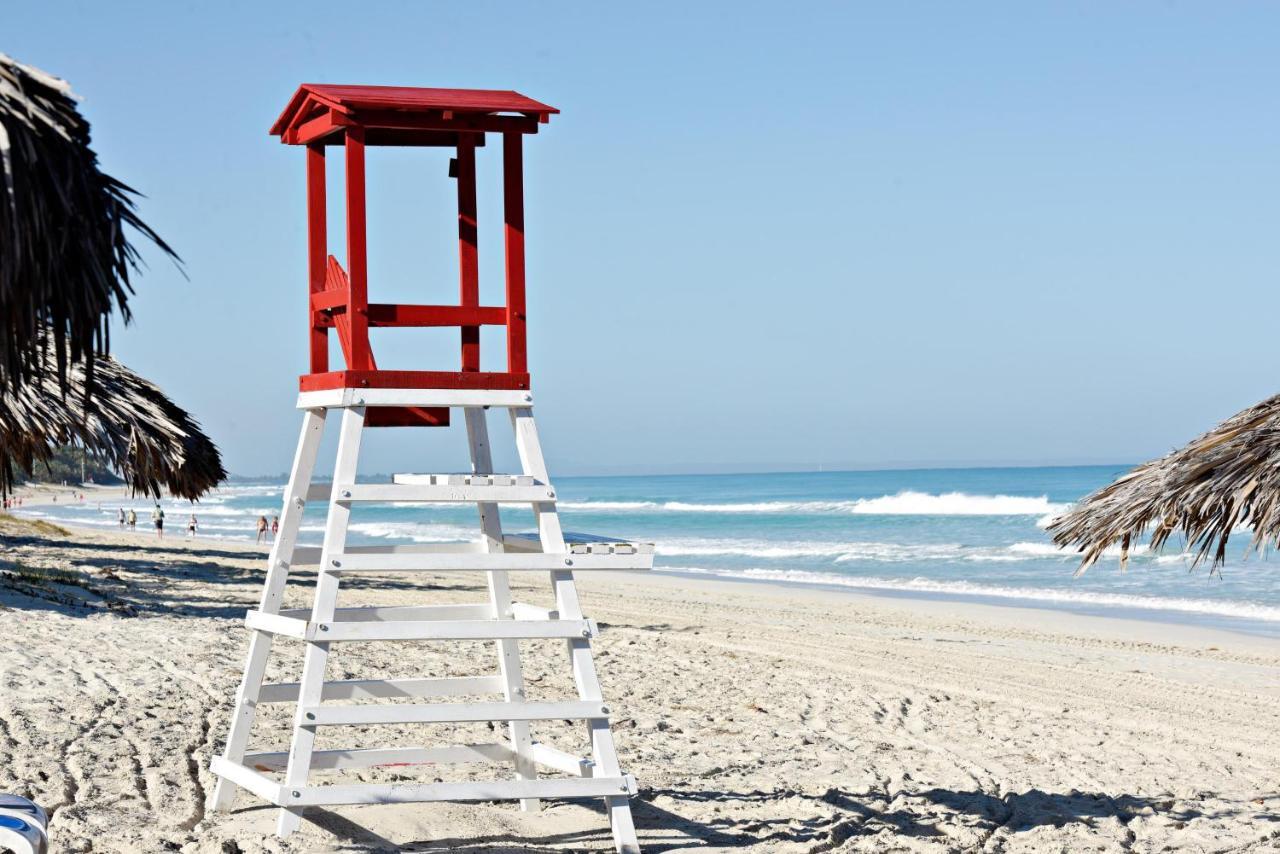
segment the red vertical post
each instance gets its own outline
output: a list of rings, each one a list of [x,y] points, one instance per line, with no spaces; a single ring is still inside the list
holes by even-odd
[[[347,127],[345,140],[347,251],[350,285],[346,311],[350,321],[351,335],[351,363],[348,367],[354,370],[373,370],[373,363],[369,339],[365,186],[365,152],[364,129],[359,127]]]
[[[457,149],[458,234],[460,257],[460,305],[467,307],[479,307],[478,231],[475,162],[475,140],[472,134],[460,134]],[[480,326],[461,326],[461,371],[475,372],[480,370]]]
[[[315,143],[307,145],[306,162],[307,179],[308,265],[309,294],[313,294],[325,290],[327,252],[325,156],[323,143]],[[328,329],[320,323],[320,312],[312,309],[308,300],[310,373],[328,372]]]
[[[504,224],[507,351],[508,373],[527,373],[524,226],[522,160],[522,134],[518,132],[503,132],[504,197]]]

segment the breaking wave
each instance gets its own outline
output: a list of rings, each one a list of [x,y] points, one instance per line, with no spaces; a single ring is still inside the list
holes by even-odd
[[[893,515],[988,515],[992,516],[1057,514],[1069,505],[1050,502],[1047,496],[975,495],[959,492],[939,494],[905,491],[892,495],[843,501],[786,501],[707,503],[672,501],[599,501],[589,500],[560,502],[560,509],[594,512],[664,512],[820,514]]]

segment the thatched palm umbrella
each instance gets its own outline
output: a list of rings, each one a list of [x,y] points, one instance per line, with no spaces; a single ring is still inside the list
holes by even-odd
[[[12,462],[29,473],[36,464],[47,461],[58,446],[73,443],[82,445],[116,469],[133,489],[158,496],[163,485],[173,496],[196,499],[226,477],[217,449],[188,414],[170,401],[160,389],[108,356],[99,356],[96,371],[97,394],[85,405],[84,387],[87,369],[83,363],[70,366],[67,376],[68,394],[62,395],[52,370],[42,371],[41,378],[28,381],[15,391],[0,391],[0,450],[8,453],[0,457],[0,491],[8,491],[13,484]]]
[[[66,82],[0,54],[0,389],[14,387],[52,367],[63,383],[69,363],[85,362],[91,387],[94,357],[108,349],[108,317],[117,308],[128,321],[127,297],[131,294],[130,277],[140,258],[124,227],[135,229],[176,261],[174,251],[137,216],[132,199],[135,191],[98,169],[97,157],[90,147],[90,130]],[[52,341],[55,357],[48,361],[37,349]]]
[[[174,495],[194,499],[226,477],[217,449],[194,421],[155,386],[105,355],[109,314],[117,308],[128,321],[129,277],[140,259],[124,228],[131,226],[176,261],[176,254],[135,214],[132,189],[100,171],[90,141],[89,128],[65,82],[0,54],[0,494],[13,489],[16,467],[30,473],[35,464],[48,461],[59,445],[76,443],[113,465],[133,488],[158,496],[162,485]]]
[[[1127,561],[1130,549],[1149,529],[1151,549],[1160,550],[1172,534],[1180,533],[1195,553],[1194,567],[1212,555],[1213,569],[1224,563],[1228,538],[1240,526],[1252,528],[1252,550],[1268,542],[1280,542],[1280,394],[1241,412],[1183,448],[1137,468],[1079,502],[1074,508],[1052,521],[1048,527],[1058,545],[1076,548],[1082,555],[1081,573],[1098,560],[1109,546],[1120,544],[1122,567]]]

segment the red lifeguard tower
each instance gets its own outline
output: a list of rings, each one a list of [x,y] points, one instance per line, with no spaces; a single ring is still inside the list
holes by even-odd
[[[285,144],[306,146],[309,372],[299,378],[302,427],[259,608],[248,612],[249,653],[224,752],[211,765],[219,779],[211,807],[229,809],[238,786],[280,807],[279,836],[297,830],[305,806],[455,800],[519,800],[523,809],[536,809],[540,798],[604,797],[618,851],[639,852],[628,803],[636,781],[621,772],[591,651],[596,624],[582,615],[573,572],[652,568],[653,545],[563,532],[533,417],[526,349],[522,141],[559,111],[515,92],[303,84],[270,130]],[[367,271],[365,151],[371,145],[451,148],[450,174],[457,182],[460,284],[457,305],[370,303]],[[473,676],[325,681],[325,669],[335,642],[493,640],[497,671]],[[356,482],[359,447],[364,427],[446,427],[454,408],[463,411],[472,460],[468,474],[396,474],[390,483]],[[348,523],[354,506],[390,502],[459,502],[477,505],[480,537],[474,542],[383,546],[346,545]],[[337,597],[343,576],[474,571],[487,575],[489,600],[475,604],[337,608]],[[491,133],[502,138],[505,306],[483,306],[479,300],[476,185],[477,153]],[[314,750],[318,727],[487,721],[506,723],[506,739],[491,743]],[[388,370],[377,367],[368,332],[375,327],[459,327],[461,361],[455,370]],[[311,772],[424,765],[435,774],[442,763],[510,763],[515,779],[427,783],[387,782],[315,785]],[[525,699],[519,640],[566,640],[578,697],[548,703]],[[329,251],[326,221],[326,151],[341,146],[345,167],[346,269]],[[296,708],[289,751],[247,753],[257,705],[292,702]],[[493,473],[485,409],[508,409],[523,472]],[[305,642],[304,664],[299,682],[263,684],[272,640],[278,636]],[[536,741],[531,724],[584,720],[590,759]],[[556,598],[554,610],[511,601],[510,571],[547,571]],[[342,412],[332,485],[311,483],[327,415]],[[311,609],[281,610],[290,569],[311,566],[318,576]],[[327,502],[324,544],[318,549],[295,545],[306,500]],[[480,370],[480,326],[506,328],[506,371]],[[536,534],[504,534],[498,509],[501,503],[531,505],[537,524]],[[336,330],[345,364],[338,370],[329,363],[329,330]]]

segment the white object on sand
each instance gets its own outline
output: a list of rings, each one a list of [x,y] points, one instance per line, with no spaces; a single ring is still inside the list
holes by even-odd
[[[16,795],[0,794],[0,850],[8,850],[18,854],[46,854],[48,849],[47,832],[48,817],[44,809],[30,800]]]

